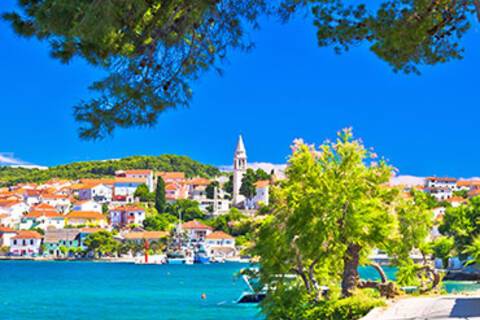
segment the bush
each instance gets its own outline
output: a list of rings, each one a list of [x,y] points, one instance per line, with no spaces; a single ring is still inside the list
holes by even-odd
[[[320,302],[314,307],[308,310],[303,318],[310,320],[315,320],[319,319],[326,320],[355,320],[361,318],[374,308],[384,305],[384,300],[378,298],[359,290],[352,297],[335,300],[325,300]]]
[[[307,295],[302,286],[297,283],[297,285],[277,286],[274,291],[270,292],[262,303],[262,310],[268,320],[285,319],[322,320],[356,320],[363,317],[374,308],[385,305],[385,300],[380,297],[378,291],[371,289],[356,290],[353,296],[343,299],[338,297],[339,292],[331,292],[329,299],[322,300],[318,302],[314,301],[313,297]]]

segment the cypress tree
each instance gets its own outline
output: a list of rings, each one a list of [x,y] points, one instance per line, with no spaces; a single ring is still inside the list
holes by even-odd
[[[165,209],[166,205],[165,188],[165,183],[162,177],[158,176],[157,184],[155,194],[155,207],[158,213],[163,213]]]

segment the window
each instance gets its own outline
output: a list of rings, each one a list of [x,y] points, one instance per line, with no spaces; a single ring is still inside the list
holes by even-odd
[[[30,245],[34,245],[34,240],[32,238],[30,241]]]
[[[17,245],[17,240],[13,240],[13,244],[16,245]]]

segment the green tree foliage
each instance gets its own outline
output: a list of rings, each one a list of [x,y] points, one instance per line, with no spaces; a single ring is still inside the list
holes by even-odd
[[[269,174],[262,169],[260,168],[255,171],[255,179],[256,181],[265,180],[270,180],[272,176],[273,175]]]
[[[254,169],[248,168],[241,181],[240,194],[244,196],[248,199],[252,199],[256,194],[256,188],[255,183],[261,180],[271,180],[271,175],[267,173],[262,169],[252,170]]]
[[[191,1],[163,0],[152,1],[138,0],[103,1],[55,0],[47,1],[21,0],[17,11],[2,14],[18,35],[32,37],[48,42],[53,57],[67,63],[77,56],[106,71],[106,78],[93,83],[89,88],[96,93],[90,101],[82,101],[74,107],[75,118],[81,123],[80,136],[87,139],[102,138],[112,133],[116,127],[155,125],[159,114],[168,109],[189,104],[192,94],[191,83],[208,70],[218,68],[231,49],[248,49],[252,47],[246,32],[257,25],[260,14],[277,14],[285,21],[299,11],[309,12],[317,31],[317,42],[320,47],[333,46],[336,52],[346,51],[365,42],[379,58],[389,63],[395,71],[418,72],[420,65],[432,65],[462,58],[461,39],[471,27],[471,15],[476,13],[480,18],[480,0],[453,1],[449,0],[384,0],[374,4],[363,1],[329,0],[282,0],[278,1],[250,0]]]
[[[76,119],[86,124],[80,128],[80,136],[84,138],[100,138],[112,133],[115,127],[150,125],[156,122],[158,114],[170,108],[187,105],[192,93],[189,84],[208,69],[217,68],[230,49],[248,49],[251,45],[244,35],[245,28],[254,24],[258,15],[265,7],[262,0],[183,1],[171,0],[146,1],[142,0],[98,1],[58,0],[48,1],[27,0],[18,2],[20,10],[2,15],[19,35],[41,39],[49,43],[52,57],[68,64],[77,55],[93,65],[104,69],[108,74],[106,78],[91,85],[90,89],[97,93],[90,101],[81,101],[74,109]]]
[[[463,197],[461,198],[467,199],[468,197],[468,195],[469,191],[465,189],[461,189],[463,190],[458,190],[453,192],[453,195],[459,197]]]
[[[477,235],[472,239],[471,244],[467,245],[463,253],[467,255],[469,255],[467,256],[473,260],[468,261],[470,264],[475,263],[480,263],[480,236]]]
[[[437,258],[442,259],[442,263],[444,268],[448,268],[448,260],[452,257],[454,252],[455,242],[454,238],[442,236],[434,240],[432,247],[434,255]]]
[[[209,199],[214,199],[215,188],[217,188],[217,190],[220,186],[218,181],[212,181],[206,188],[205,193],[206,191],[206,197]]]
[[[290,318],[289,311],[300,306],[278,305],[276,299],[291,290],[299,290],[306,298],[308,308],[315,308],[322,299],[338,299],[340,290],[343,297],[348,297],[358,288],[368,287],[372,283],[359,280],[358,270],[359,264],[369,264],[368,257],[373,248],[392,251],[393,245],[405,240],[401,252],[395,253],[399,262],[404,257],[400,253],[421,244],[431,222],[423,211],[425,207],[415,208],[412,200],[402,200],[399,190],[386,186],[394,169],[384,161],[376,159],[376,155],[365,148],[360,141],[354,140],[350,130],[343,130],[335,142],[327,142],[317,148],[296,140],[286,173],[287,178],[272,190],[276,198],[273,214],[266,217],[258,232],[252,253],[259,256],[261,281],[270,288],[264,305],[268,318]],[[332,291],[328,298],[322,297],[320,285],[327,285]],[[297,277],[292,283],[281,281],[281,276],[294,273]],[[272,316],[271,309],[284,311],[283,316]],[[379,288],[392,288],[391,284],[382,284]],[[390,294],[393,290],[381,292]],[[290,296],[298,295],[294,291]],[[412,214],[409,209],[416,209]]]
[[[112,255],[118,252],[119,248],[119,243],[114,239],[113,234],[107,231],[100,231],[88,235],[85,240],[83,244],[87,247],[87,251],[91,252],[97,257],[108,255]]]
[[[171,155],[162,155],[158,156],[133,156],[117,160],[97,161],[80,162],[51,167],[46,170],[5,167],[0,167],[0,186],[7,186],[23,182],[42,182],[53,178],[68,179],[93,178],[110,177],[114,175],[116,170],[143,169],[149,169],[157,171],[177,171],[184,172],[189,177],[197,176],[206,177],[212,177],[217,175],[221,172],[216,167],[199,163],[185,156]]]
[[[138,197],[139,198],[141,202],[150,202],[155,201],[156,195],[157,194],[152,194],[149,190],[147,185],[146,184],[142,184],[138,186],[134,194],[134,197]]]
[[[233,194],[233,175],[231,174],[230,173],[228,181],[223,185],[223,190],[227,193],[231,195]]]
[[[165,211],[167,202],[166,203],[165,183],[162,177],[158,177],[155,193],[155,207],[158,213],[162,213]]]
[[[177,218],[181,216],[182,221],[199,220],[205,219],[206,217],[205,213],[202,212],[197,201],[192,200],[188,199],[180,199],[173,203],[169,204],[166,208],[165,212]]]
[[[256,192],[255,182],[257,181],[257,177],[255,171],[251,169],[247,169],[247,170],[242,179],[241,184],[240,190],[240,194],[244,196],[248,199],[252,199],[255,196]]]
[[[461,258],[466,258],[467,255],[466,250],[473,242],[476,237],[480,235],[480,224],[478,223],[480,220],[480,197],[476,197],[469,200],[467,204],[456,207],[447,208],[441,224],[439,227],[439,231],[445,236],[454,238],[455,244],[455,249]]]
[[[347,51],[352,47],[366,43],[379,58],[389,63],[395,71],[412,72],[419,72],[418,65],[433,65],[446,62],[455,59],[461,59],[463,51],[460,41],[465,34],[471,27],[471,14],[476,13],[480,18],[480,2],[476,0],[459,1],[443,0],[436,1],[426,0],[386,0],[374,3],[363,1],[314,0],[310,1],[287,0],[283,3],[281,12],[286,19],[299,7],[307,7],[313,15],[313,22],[317,30],[317,38],[319,46],[333,46],[337,53]]]
[[[176,223],[178,222],[178,218],[172,215],[163,213],[161,214],[157,214],[146,217],[143,224],[146,231],[170,231],[174,228]]]

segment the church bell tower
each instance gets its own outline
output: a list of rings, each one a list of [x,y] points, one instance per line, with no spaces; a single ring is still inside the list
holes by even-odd
[[[247,168],[247,156],[246,151],[243,140],[241,134],[238,139],[237,145],[234,156],[233,169],[233,206],[240,204],[245,198],[240,194],[240,189],[243,177],[246,172]]]

